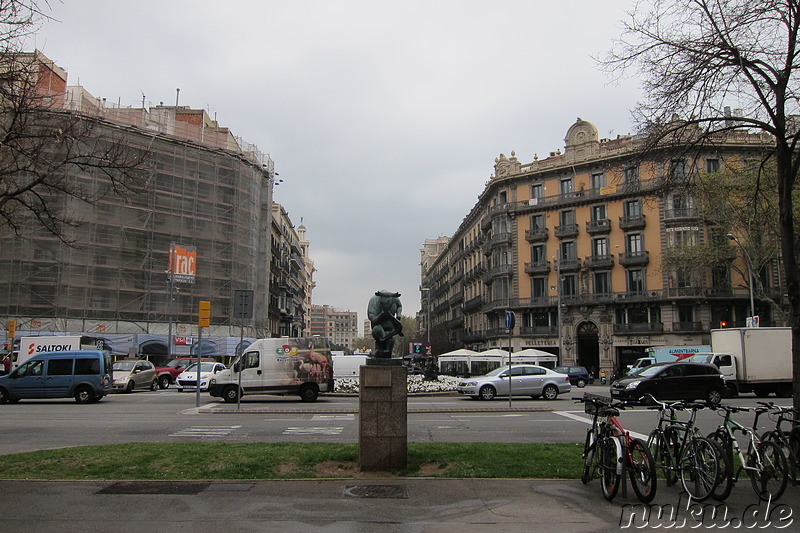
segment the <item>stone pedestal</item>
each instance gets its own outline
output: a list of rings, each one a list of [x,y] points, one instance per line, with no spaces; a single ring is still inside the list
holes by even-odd
[[[404,468],[407,464],[407,369],[403,366],[374,365],[368,364],[360,367],[359,420],[359,467],[361,471],[390,471]]]

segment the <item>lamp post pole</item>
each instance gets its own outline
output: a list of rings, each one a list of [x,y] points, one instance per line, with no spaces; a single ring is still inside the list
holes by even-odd
[[[557,366],[563,365],[562,348],[562,302],[561,298],[562,288],[562,283],[560,271],[560,261],[557,255],[554,259],[556,265],[557,281],[556,285],[557,295],[557,316],[558,340],[559,350],[557,360]]]
[[[426,315],[426,336],[427,342],[426,346],[430,346],[430,302],[430,287],[420,287],[420,291],[424,293],[427,292],[427,295],[425,299]],[[431,359],[430,363],[433,364],[433,354],[431,348]]]
[[[748,253],[741,243],[739,239],[736,235],[730,233],[727,234],[727,238],[734,241],[742,251],[744,256],[748,271],[749,283],[749,287],[751,319],[755,319],[754,294],[752,261]]]

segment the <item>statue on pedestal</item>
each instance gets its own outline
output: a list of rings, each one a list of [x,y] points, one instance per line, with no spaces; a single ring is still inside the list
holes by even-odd
[[[367,313],[372,329],[372,335],[375,341],[375,350],[371,357],[385,359],[391,359],[396,336],[403,336],[402,325],[399,319],[402,309],[402,305],[399,299],[400,293],[380,289],[369,301]]]

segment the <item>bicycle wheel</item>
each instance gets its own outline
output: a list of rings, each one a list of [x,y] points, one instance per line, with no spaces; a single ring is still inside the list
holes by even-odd
[[[671,468],[670,453],[666,446],[663,432],[657,428],[652,430],[648,437],[647,446],[650,451],[654,461],[655,466],[660,469],[666,480],[668,486],[672,484],[670,481],[671,473]]]
[[[593,462],[595,455],[596,446],[595,445],[595,433],[593,429],[589,429],[586,436],[583,455],[584,462],[583,471],[581,478],[582,484],[587,484],[593,477]]]
[[[707,438],[717,445],[719,462],[717,486],[712,492],[712,497],[719,501],[723,501],[730,495],[735,481],[733,472],[734,468],[733,447],[729,434],[721,429],[707,436]]]
[[[620,457],[618,446],[618,440],[614,437],[604,437],[599,440],[598,445],[599,460],[598,465],[603,496],[609,501],[613,500],[619,489],[621,476],[618,472],[617,467],[619,463]]]
[[[680,452],[681,440],[676,430],[672,428],[668,427],[663,434],[664,439],[663,446],[666,453],[666,461],[669,468],[665,470],[665,476],[668,486],[675,484],[678,480],[678,467]]]
[[[787,463],[789,463],[789,469],[793,483],[796,485],[800,482],[800,427],[796,427],[791,430],[789,437],[789,449],[787,454]]]
[[[702,437],[692,437],[685,447],[679,461],[678,469],[683,488],[695,501],[703,501],[711,495],[717,485],[719,468],[718,447],[711,441]]]
[[[771,441],[765,441],[758,444],[757,453],[753,450],[749,450],[747,457],[747,466],[756,468],[756,470],[747,469],[754,490],[761,500],[778,500],[785,490],[788,478],[788,469],[786,459],[784,454],[778,445]]]
[[[641,439],[632,439],[629,446],[627,456],[629,464],[627,466],[632,487],[638,499],[643,503],[648,503],[652,501],[656,494],[657,486],[655,462],[650,451]]]

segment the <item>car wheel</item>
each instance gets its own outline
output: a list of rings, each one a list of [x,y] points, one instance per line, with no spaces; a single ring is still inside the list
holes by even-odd
[[[578,388],[583,388],[586,386],[587,382],[582,378],[581,378],[577,380],[576,384]]]
[[[558,390],[556,386],[552,385],[547,385],[543,390],[543,397],[547,400],[553,400],[557,398],[558,394]]]
[[[132,393],[135,387],[135,384],[133,380],[129,380],[125,390],[126,393]]]
[[[496,390],[490,385],[485,385],[479,389],[479,395],[482,400],[492,400],[496,394]]]
[[[5,403],[9,401],[9,397],[7,392],[5,388],[0,387],[0,404]]]
[[[159,384],[157,378],[156,380],[155,378],[151,384],[150,390],[153,391],[155,391],[159,389]]]
[[[317,387],[313,384],[305,384],[300,388],[299,393],[302,402],[313,402],[317,400],[319,392]]]
[[[160,389],[166,389],[170,387],[171,381],[169,375],[166,374],[162,375],[158,378],[158,385]]]
[[[706,401],[710,404],[717,405],[721,402],[722,398],[722,394],[720,390],[716,388],[712,388],[707,392],[706,397]]]
[[[222,396],[225,402],[229,403],[236,402],[241,396],[240,392],[237,386],[228,386],[222,391]]]
[[[77,403],[81,404],[92,403],[95,399],[95,395],[90,387],[84,386],[80,386],[75,390],[74,394],[74,398]]]

